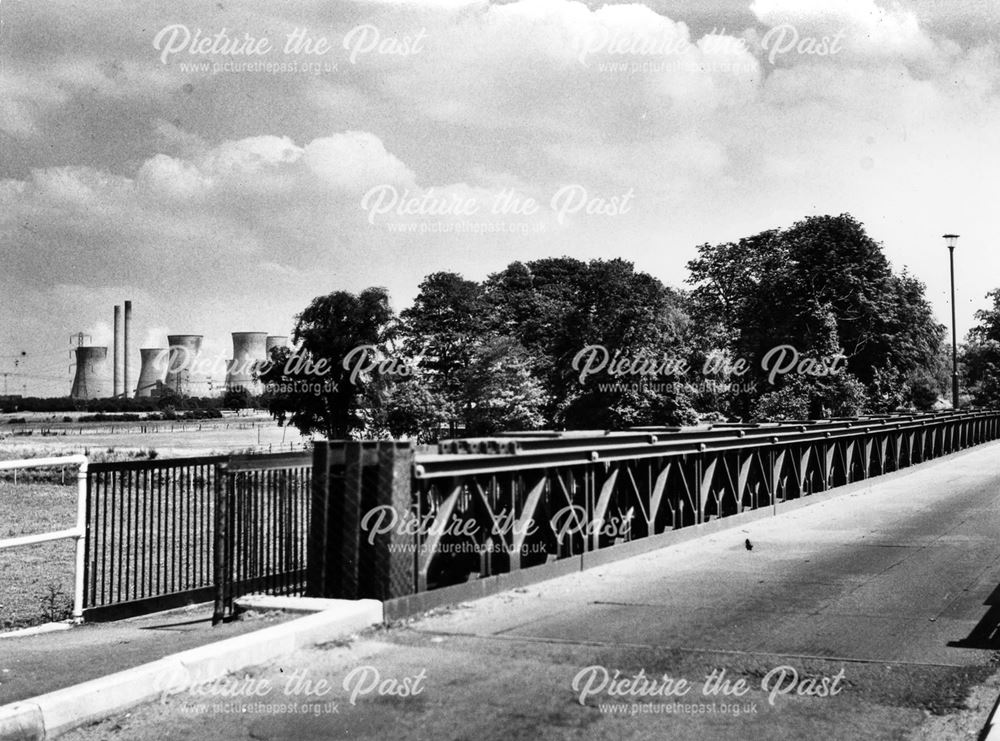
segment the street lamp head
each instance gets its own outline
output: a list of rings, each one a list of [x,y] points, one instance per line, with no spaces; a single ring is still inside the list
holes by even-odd
[[[953,249],[956,246],[959,235],[955,234],[946,234],[942,236],[946,241],[946,245],[949,249]]]

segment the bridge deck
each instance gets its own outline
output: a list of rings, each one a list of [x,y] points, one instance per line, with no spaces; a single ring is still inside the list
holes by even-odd
[[[263,672],[276,683],[298,668],[333,682],[338,709],[315,717],[206,713],[193,718],[179,711],[204,699],[183,695],[165,707],[145,708],[117,722],[131,739],[184,738],[195,732],[221,738],[671,738],[887,738],[918,729],[929,738],[968,731],[974,739],[997,694],[992,633],[1000,619],[986,603],[1000,582],[1000,443],[993,443],[928,464],[865,489],[648,554],[465,605],[369,637],[351,646],[301,652],[281,666]],[[604,690],[580,703],[571,683],[582,669],[595,664],[630,677],[642,669],[647,676],[686,678],[694,688],[684,697],[616,697]],[[375,666],[381,678],[412,675],[426,668],[423,693],[411,698],[363,696],[351,707],[341,683],[359,665]],[[834,697],[780,695],[767,702],[778,676],[769,671],[785,664],[799,673],[799,690],[807,677],[827,678]],[[704,695],[705,675],[724,670],[726,679],[744,678],[750,690],[741,698]],[[717,703],[715,712],[616,710],[601,705],[613,703]],[[722,712],[721,702],[745,705],[739,717]],[[98,738],[106,723],[72,737]],[[963,711],[970,691],[974,708]]]

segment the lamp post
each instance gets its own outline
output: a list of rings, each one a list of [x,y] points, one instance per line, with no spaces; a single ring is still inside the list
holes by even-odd
[[[943,237],[949,250],[951,298],[952,332],[952,393],[953,409],[957,410],[959,406],[959,390],[958,375],[955,309],[954,268],[954,251],[959,235],[953,234],[945,234]]]

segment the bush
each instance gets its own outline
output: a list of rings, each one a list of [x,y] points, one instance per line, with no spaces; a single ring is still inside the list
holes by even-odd
[[[924,411],[929,411],[934,409],[939,397],[939,389],[937,381],[928,373],[924,373],[916,376],[911,379],[909,384],[910,390],[910,400],[912,404],[917,410]]]
[[[759,397],[751,408],[751,418],[760,421],[778,421],[804,419],[809,417],[809,396],[800,389],[786,386],[780,389],[763,394]]]
[[[84,415],[78,418],[78,422],[125,422],[140,421],[142,416],[135,413],[126,413],[110,414],[101,412],[93,415]]]
[[[702,413],[698,413],[698,422],[702,424],[708,424],[718,422],[728,422],[727,417],[723,414],[717,411],[710,411]]]

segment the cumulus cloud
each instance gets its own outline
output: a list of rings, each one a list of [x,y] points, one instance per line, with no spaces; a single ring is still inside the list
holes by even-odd
[[[760,78],[758,62],[736,38],[716,33],[713,47],[707,50],[704,38],[694,38],[685,23],[674,21],[640,4],[609,5],[593,11],[581,3],[562,0],[521,0],[512,3],[484,6],[429,27],[427,51],[384,79],[385,88],[425,115],[440,122],[498,129],[510,127],[556,132],[563,138],[593,128],[607,131],[638,108],[657,112],[692,113],[727,105],[750,96]]]
[[[842,0],[836,3],[825,3],[820,0],[755,0],[749,8],[760,21],[771,28],[760,38],[766,54],[789,64],[816,60],[818,56],[828,57],[827,61],[841,60],[878,62],[890,59],[912,62],[934,62],[944,50],[921,25],[915,12],[896,3],[886,9],[872,0]]]
[[[413,183],[414,174],[384,148],[379,138],[364,132],[349,132],[318,138],[300,147],[286,137],[264,136],[222,142],[188,158],[159,154],[142,163],[133,178],[84,167],[57,167],[34,170],[26,180],[4,180],[0,186],[0,228],[10,238],[11,261],[14,268],[41,281],[73,276],[101,280],[128,265],[156,265],[160,271],[184,271],[197,251],[211,245],[216,259],[228,255],[267,254],[284,246],[274,235],[297,233],[300,247],[350,216],[358,217],[361,194],[378,183]]]
[[[139,8],[125,17],[111,5],[54,9],[22,3],[9,10],[0,109],[0,236],[6,248],[0,299],[24,320],[18,329],[0,328],[0,345],[38,336],[62,348],[68,333],[107,320],[112,304],[135,298],[137,327],[204,332],[209,345],[225,352],[230,330],[263,328],[284,334],[309,299],[321,292],[386,284],[403,306],[422,276],[435,270],[454,270],[479,278],[513,260],[563,253],[585,257],[619,254],[676,284],[694,243],[735,238],[812,213],[852,211],[875,226],[891,253],[936,280],[933,257],[909,249],[921,235],[957,228],[933,220],[978,224],[986,235],[999,149],[1000,61],[990,36],[962,37],[924,0],[899,5],[853,0],[830,5],[811,0],[759,0],[746,4],[576,2],[572,0],[358,2],[343,6],[309,1],[286,6],[249,2],[239,12],[192,2]],[[180,67],[180,55],[165,65],[151,42],[159,28],[175,24],[279,38],[296,27],[331,39],[330,70],[317,74],[215,73]],[[633,193],[627,215],[556,220],[549,205],[555,192],[579,186],[594,203]],[[352,61],[341,40],[361,23],[374,27],[382,40],[425,37],[418,53],[365,52]],[[807,43],[770,60],[763,36],[786,25],[818,44],[844,31],[838,53],[819,54]],[[461,233],[433,226],[497,221],[507,232]],[[361,202],[375,188],[397,201],[375,216]],[[532,215],[510,207],[529,198],[541,205]],[[447,209],[472,202],[478,210],[469,219]]]

